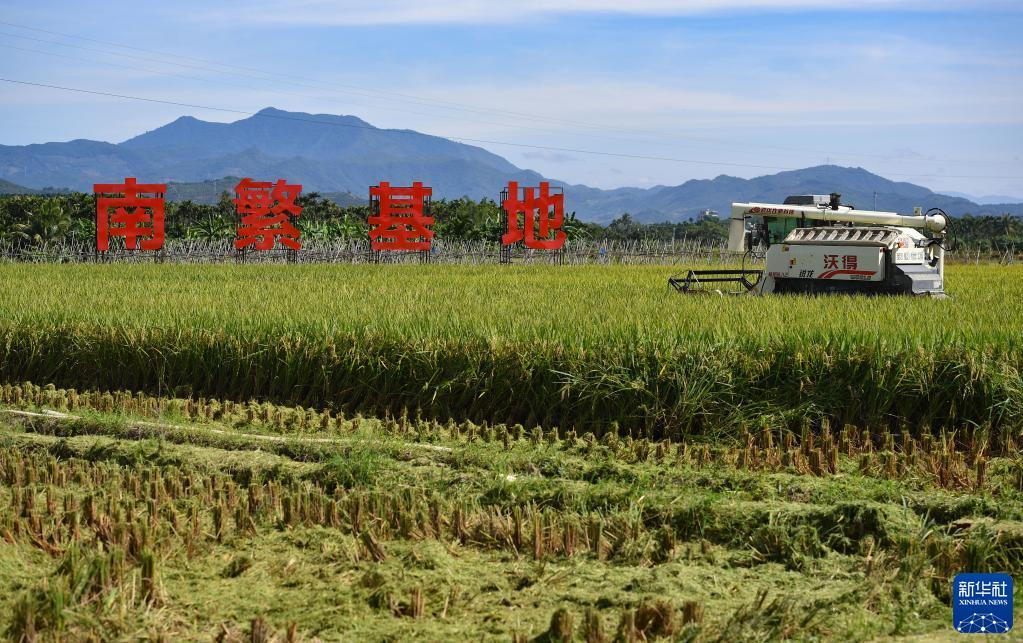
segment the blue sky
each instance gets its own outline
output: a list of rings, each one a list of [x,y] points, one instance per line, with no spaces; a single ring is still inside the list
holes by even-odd
[[[380,127],[408,128],[445,136],[657,158],[630,158],[482,143],[515,163],[555,178],[602,187],[672,184],[724,174],[748,177],[826,162],[863,167],[894,179],[977,195],[1002,194],[1023,197],[1023,4],[1016,2],[844,0],[632,0],[567,0],[503,2],[425,0],[258,2],[95,3],[6,1],[0,15],[0,38],[0,77],[254,112],[267,105],[296,111],[354,114]],[[87,138],[117,142],[186,114],[209,120],[236,120],[239,115],[0,83],[0,144],[20,144]]]

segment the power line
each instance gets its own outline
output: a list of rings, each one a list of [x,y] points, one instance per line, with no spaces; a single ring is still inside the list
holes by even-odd
[[[597,133],[588,135],[611,140],[637,142],[644,144],[668,144],[662,140],[638,139],[625,139],[600,133],[606,130],[633,132],[624,128],[604,127],[554,119],[503,110],[492,110],[458,106],[459,104],[391,92],[362,89],[339,89],[328,86],[319,87],[273,76],[268,72],[255,70],[271,78],[230,72],[231,76],[248,78],[264,82],[271,79],[275,83],[352,95],[371,100],[387,100],[391,102],[382,106],[378,104],[372,105],[378,109],[449,119],[456,118],[465,121],[507,127],[524,127],[523,125],[457,117],[445,114],[421,112],[394,106],[390,96],[414,99],[413,103],[429,108],[454,110],[471,113],[484,114],[491,112],[498,115],[508,114],[515,118],[523,118],[539,122],[568,123],[572,126],[601,130]],[[0,32],[0,36],[12,37],[61,47],[150,62],[221,74],[226,72],[218,69],[190,64],[186,64],[127,54],[77,45],[52,41],[23,35]],[[7,44],[1,45],[16,50],[81,61],[113,66],[160,75],[202,82],[223,82],[138,67],[133,67],[105,61],[92,61],[51,52],[29,49]],[[280,90],[273,87],[261,90],[271,93],[309,98],[342,104],[347,104],[330,98]],[[530,125],[533,130],[559,133],[564,131],[542,128]],[[134,47],[127,47],[134,50],[151,51]],[[33,29],[47,33],[58,33],[39,29]],[[93,42],[105,42],[92,39],[84,39]],[[191,60],[205,60],[184,57]],[[300,75],[291,77],[301,79]],[[702,140],[692,136],[693,140]],[[1,21],[0,24],[11,24]],[[244,66],[242,69],[253,69]],[[250,86],[242,86],[249,90]]]
[[[244,89],[252,89],[252,86],[218,79],[202,78],[157,70],[152,68],[103,60],[92,59],[1,43],[0,47],[91,64],[101,64],[132,71],[220,86],[238,87]],[[461,123],[475,123],[500,127],[523,128],[522,125],[475,119],[469,119],[451,114],[421,111],[399,107],[390,104],[364,103],[374,108],[414,114],[431,118],[454,119]],[[350,107],[350,102],[334,98],[268,88],[260,88],[261,91],[277,94],[324,101]],[[0,36],[7,36],[101,53],[122,56],[123,54],[86,47],[82,47],[0,32]],[[587,136],[605,139],[611,141],[667,144],[663,141],[641,139],[631,139],[601,134],[588,134]],[[528,131],[558,133],[566,131],[530,126]],[[381,98],[355,92],[349,92],[360,98],[375,100]],[[135,56],[124,56],[131,58],[161,63],[166,63],[162,60]],[[206,67],[187,66],[200,71],[219,72]],[[437,105],[424,104],[429,108]]]
[[[390,100],[391,96],[414,100],[416,104],[437,109],[450,109],[465,112],[483,114],[490,112],[497,114],[508,114],[514,117],[541,122],[564,123],[574,127],[603,131],[608,130],[642,134],[649,133],[661,136],[660,140],[642,139],[624,139],[597,133],[598,137],[613,140],[636,142],[647,144],[668,145],[663,139],[663,134],[641,130],[634,130],[617,127],[608,127],[501,110],[465,107],[449,101],[441,101],[399,93],[356,88],[348,89],[338,89],[321,82],[312,80],[324,86],[320,87],[273,76],[268,72],[248,67],[239,67],[243,69],[252,70],[269,77],[255,76],[230,71],[231,75],[262,81],[273,80],[275,84],[284,84],[312,89],[324,89],[332,92],[357,96],[370,99]],[[0,32],[0,36],[5,36],[84,51],[180,67],[219,74],[225,73],[223,70],[127,54],[38,38],[23,35]],[[141,71],[154,74],[205,82],[215,82],[208,79],[204,79],[137,67],[130,67],[109,62],[91,61],[55,53],[22,48],[7,44],[3,46],[18,50],[85,62],[93,62]],[[280,90],[275,88],[263,88],[262,90],[271,93],[304,97],[340,103],[336,100]],[[417,112],[388,105],[381,107],[386,110],[436,117],[453,118],[442,114]],[[476,120],[472,122],[510,127],[524,127],[520,124],[499,123]],[[687,136],[681,138],[704,142],[715,142],[715,139]],[[36,31],[75,38],[77,37],[41,29],[30,28]],[[793,151],[804,151],[791,148],[771,146],[760,146],[769,148]],[[107,43],[90,38],[81,38],[88,41],[120,46],[114,43]],[[129,49],[149,52],[153,50],[124,46]],[[189,60],[208,61],[191,57],[182,57]],[[726,144],[739,144],[726,141],[717,141]],[[156,54],[175,57],[175,54]],[[544,130],[531,125],[534,130]],[[304,79],[300,75],[290,77]],[[340,87],[354,87],[347,84]],[[12,24],[1,21],[0,24]],[[545,130],[555,132],[559,130]]]
[[[4,82],[109,97],[230,113],[254,117],[270,118],[377,131],[395,134],[422,136],[435,136],[451,140],[478,143],[504,145],[551,151],[570,152],[629,158],[701,164],[742,167],[776,170],[789,170],[797,168],[772,166],[729,163],[664,157],[658,157],[632,154],[553,147],[493,140],[462,137],[433,135],[407,130],[387,130],[368,125],[364,126],[355,124],[312,119],[276,114],[272,114],[174,101],[62,86],[4,78],[0,78]]]
[[[297,86],[318,89],[324,88],[345,93],[355,93],[365,95],[376,95],[416,100],[425,105],[433,103],[438,107],[478,113],[501,113],[531,120],[554,122],[588,128],[609,129],[604,126],[514,111],[492,108],[481,108],[460,103],[396,92],[366,88],[348,84],[330,83],[288,73],[289,78],[316,83],[324,87],[315,87],[295,82],[258,68],[241,66],[188,56],[123,45],[116,43],[0,21],[0,24],[57,36],[76,39],[153,54],[169,58],[180,58],[218,66],[257,72],[266,77],[245,76],[261,80],[271,80]],[[181,66],[224,74],[222,70],[142,57],[38,39],[16,34],[1,34],[61,46],[150,61]],[[339,90],[335,87],[343,87],[347,90]],[[631,131],[621,128],[611,128],[626,131]]]
[[[655,156],[582,149],[547,146],[504,141],[453,136],[430,135],[408,130],[386,130],[367,125],[361,125],[304,118],[280,114],[272,114],[144,97],[25,81],[0,77],[0,81],[16,84],[130,100],[230,113],[255,117],[272,118],[325,125],[377,131],[392,134],[422,136],[433,136],[456,141],[507,146],[540,150],[605,156],[610,157],[717,166],[738,167],[782,171],[800,169],[795,167],[772,166]],[[887,173],[898,176],[937,178],[962,178],[987,179],[1023,180],[1023,177],[963,175],[950,175],[944,174],[934,175],[899,173]]]
[[[218,79],[204,78],[173,73],[142,67],[84,58],[12,45],[0,42],[0,47],[74,61],[105,65],[117,68],[143,72],[168,77],[212,84],[238,87],[251,90],[251,86]],[[521,127],[521,125],[476,119],[468,119],[462,116],[424,112],[397,107],[390,104],[371,104],[374,108],[423,116],[451,119],[457,119],[461,122],[469,122],[506,127]],[[326,97],[274,89],[261,91],[324,101],[349,106],[348,102]],[[657,141],[641,141],[597,134],[589,134],[606,140],[649,143]],[[0,36],[12,36],[40,42],[50,42],[48,41],[0,32]],[[559,133],[564,131],[534,126],[530,126],[532,130]],[[74,48],[103,53],[113,53],[93,49],[55,43],[51,43]],[[377,99],[377,97],[351,92],[363,98]],[[162,61],[140,58],[139,59],[161,63]],[[200,71],[208,69],[199,67]]]
[[[409,94],[323,81],[290,74],[289,78],[315,83],[310,85],[279,77],[263,69],[138,47],[0,20],[0,24],[30,31],[95,43],[172,58],[176,58],[239,70],[252,71],[270,78],[245,75],[241,76],[261,80],[273,79],[277,83],[373,98],[380,97],[397,97],[414,100],[421,106],[482,114],[504,114],[515,118],[566,125],[600,132],[611,131],[656,136],[657,140],[625,139],[598,134],[600,138],[612,140],[628,140],[645,144],[668,145],[664,137],[745,148],[757,148],[813,154],[836,154],[835,150],[825,151],[680,134],[641,129],[610,126],[489,107],[485,108]],[[52,41],[37,39],[22,35],[0,33],[6,35],[61,46],[201,70],[219,74],[228,73],[237,76],[236,72],[135,56]],[[1008,161],[924,158],[912,162],[969,164],[974,165],[1004,165]],[[877,159],[896,163],[901,162],[890,155],[847,152],[836,152],[840,157]],[[429,114],[393,107],[383,107],[389,110],[436,117],[449,118],[440,114]],[[268,92],[310,97],[305,95],[271,89]],[[486,121],[475,121],[481,123],[517,127],[509,124]],[[903,176],[932,176],[904,173],[888,173]],[[933,175],[943,177],[952,175]]]

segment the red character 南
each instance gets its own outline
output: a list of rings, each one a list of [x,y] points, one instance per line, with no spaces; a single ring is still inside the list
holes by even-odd
[[[551,194],[549,182],[541,182],[538,189],[539,194],[535,194],[533,187],[522,187],[522,197],[520,201],[518,182],[510,181],[508,185],[508,198],[503,201],[503,208],[507,215],[508,230],[502,237],[502,243],[507,246],[522,240],[526,248],[548,250],[557,250],[562,248],[566,239],[566,234],[561,228],[564,221],[564,195],[560,193]],[[519,226],[519,213],[524,215],[523,227]]]
[[[253,181],[244,177],[235,188],[236,197],[233,201],[241,218],[234,247],[240,250],[252,246],[257,250],[271,250],[278,241],[283,245],[293,250],[300,249],[300,232],[292,221],[300,215],[302,208],[296,202],[303,186],[295,184],[287,184],[283,178],[274,183]]]
[[[369,234],[372,250],[429,251],[434,232],[430,227],[434,222],[434,217],[426,215],[428,199],[432,194],[432,188],[423,186],[421,182],[413,182],[412,187],[393,187],[387,182],[381,181],[379,185],[370,188],[370,201],[375,213],[367,219],[370,227]]]
[[[167,184],[138,184],[135,178],[126,178],[124,184],[94,184],[96,199],[96,236],[97,250],[103,252],[109,250],[110,237],[123,237],[125,249],[160,250],[164,243],[164,196]]]

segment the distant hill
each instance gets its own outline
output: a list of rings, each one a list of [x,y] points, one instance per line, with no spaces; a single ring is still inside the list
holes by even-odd
[[[195,182],[176,182],[172,181],[168,183],[166,196],[168,200],[177,201],[190,200],[197,203],[210,204],[216,203],[223,192],[232,193],[234,188],[239,182],[240,177],[224,177],[207,181]]]
[[[35,191],[15,184],[6,180],[0,179],[0,194],[6,195],[11,194],[30,194],[35,193]]]
[[[327,192],[320,195],[344,207],[364,205],[368,204],[368,197],[360,197],[349,192]]]
[[[234,190],[241,177],[225,177],[208,181],[196,182],[170,182],[167,186],[167,199],[173,201],[181,201],[190,200],[197,203],[208,204],[217,203],[222,193],[226,192],[233,196]],[[343,206],[362,205],[368,202],[367,198],[361,198],[349,192],[326,192],[319,195]],[[303,184],[303,194],[310,194],[314,190],[308,190]]]
[[[517,168],[505,159],[483,149],[407,130],[381,130],[355,117],[286,112],[269,107],[248,118],[231,123],[215,123],[184,117],[118,144],[79,139],[63,143],[50,143],[20,146],[0,146],[0,177],[27,186],[63,184],[77,190],[91,190],[93,183],[131,176],[144,177],[146,181],[203,182],[230,176],[285,178],[302,183],[307,191],[362,193],[382,179],[398,184],[419,180],[428,181],[438,197],[497,195],[501,184],[509,179],[536,181],[540,175]]]
[[[433,187],[435,198],[495,198],[510,179],[528,186],[544,178],[534,171],[518,168],[505,159],[482,148],[408,130],[379,129],[356,117],[290,112],[267,108],[252,116],[230,123],[214,123],[187,116],[118,144],[87,140],[17,146],[0,146],[0,179],[17,184],[7,190],[38,190],[45,186],[59,185],[90,192],[94,183],[134,176],[149,182],[169,182],[169,199],[214,202],[224,189],[230,191],[240,176],[268,179],[284,178],[346,204],[364,203],[368,187],[384,179],[398,185],[421,179]],[[961,196],[941,194],[911,183],[891,181],[860,168],[826,165],[748,179],[722,175],[710,180],[692,180],[673,186],[604,190],[550,180],[566,189],[566,207],[584,220],[607,222],[627,211],[640,221],[686,220],[708,207],[726,215],[732,201],[778,202],[791,194],[842,192],[844,200],[863,208],[874,208],[875,192],[877,209],[910,212],[914,206],[941,207],[954,216],[965,214],[1023,214],[1023,203],[979,204]]]
[[[67,193],[68,189],[61,189],[50,187],[39,189],[28,188],[0,178],[0,195],[26,195],[49,194],[60,194]]]
[[[944,190],[938,192],[945,195],[963,198],[978,204],[985,205],[989,205],[1011,203],[1023,202],[1023,197],[1018,197],[1006,195],[994,195],[974,196],[966,193]]]
[[[928,189],[911,183],[891,181],[860,168],[850,168],[832,165],[824,165],[747,179],[737,178],[723,175],[710,180],[690,180],[678,186],[653,188],[642,201],[645,212],[637,212],[636,219],[647,221],[661,220],[666,213],[672,218],[685,218],[698,214],[703,208],[712,208],[727,217],[731,202],[781,202],[787,195],[806,194],[828,194],[833,191],[841,193],[843,202],[864,209],[878,210],[911,213],[914,207],[940,207],[953,217],[965,214],[1023,214],[1023,204],[980,205],[963,198],[934,193]]]

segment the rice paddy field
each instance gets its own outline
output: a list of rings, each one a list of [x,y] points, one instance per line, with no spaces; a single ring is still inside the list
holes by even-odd
[[[0,265],[0,631],[13,640],[624,640],[951,640],[950,581],[960,571],[1023,571],[1023,269],[1017,266],[951,266],[946,284],[951,299],[679,296],[666,287],[671,268],[648,266],[19,265]]]

